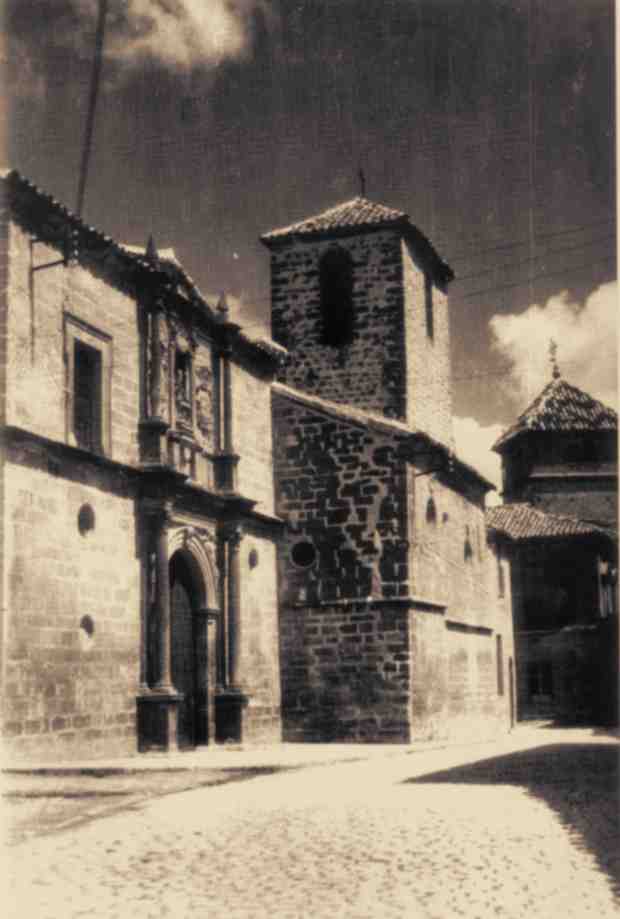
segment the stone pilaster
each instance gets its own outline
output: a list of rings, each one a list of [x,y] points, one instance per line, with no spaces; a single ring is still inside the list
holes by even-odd
[[[210,671],[210,663],[213,656],[210,652],[211,639],[209,633],[215,634],[219,617],[219,611],[206,607],[195,610],[193,615],[196,662],[195,717],[195,745],[206,745],[209,741],[214,730],[215,723],[214,710],[214,681]]]
[[[216,738],[221,741],[241,741],[243,734],[243,710],[249,701],[247,696],[242,690],[243,677],[241,671],[241,633],[242,629],[240,601],[240,566],[239,551],[243,533],[242,529],[238,524],[225,531],[226,559],[225,569],[226,623],[227,652],[226,665],[227,683],[216,695]]]
[[[155,618],[158,635],[155,666],[156,679],[152,686],[145,689],[138,697],[138,714],[140,745],[141,749],[155,749],[176,750],[178,743],[177,734],[178,706],[183,697],[177,691],[172,681],[171,670],[171,618],[168,547],[168,528],[170,524],[170,508],[166,502],[145,507],[145,521],[149,536],[147,589],[153,592],[153,603],[148,605],[150,614]]]

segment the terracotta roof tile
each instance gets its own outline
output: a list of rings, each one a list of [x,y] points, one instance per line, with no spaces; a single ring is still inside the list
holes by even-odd
[[[494,443],[494,449],[498,450],[516,435],[528,431],[571,432],[576,431],[617,431],[617,413],[589,395],[561,378],[552,380],[509,429]]]
[[[381,226],[408,222],[408,217],[404,212],[381,205],[362,197],[357,197],[347,201],[343,202],[319,214],[288,226],[274,230],[261,236],[262,241],[280,240],[295,235],[315,235],[342,229]]]
[[[603,528],[577,518],[545,512],[526,503],[512,503],[489,508],[486,513],[487,526],[514,541],[521,541],[537,539],[580,537],[595,535],[611,536],[610,532]]]

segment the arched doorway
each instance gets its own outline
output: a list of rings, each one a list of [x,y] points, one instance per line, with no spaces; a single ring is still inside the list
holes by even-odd
[[[203,722],[207,685],[207,662],[206,635],[201,635],[199,611],[203,604],[204,589],[199,568],[190,554],[179,549],[171,556],[170,563],[171,653],[171,675],[174,686],[183,697],[179,704],[177,741],[180,748],[192,747],[207,740],[208,728]]]

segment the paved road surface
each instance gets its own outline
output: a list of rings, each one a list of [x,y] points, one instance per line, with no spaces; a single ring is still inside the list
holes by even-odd
[[[614,899],[613,878],[618,876],[617,800],[609,784],[615,753],[612,744],[594,741],[549,745],[520,753],[480,748],[414,753],[404,747],[388,756],[255,778],[245,782],[171,795],[65,832],[29,840],[11,849],[7,873],[10,901],[4,916],[25,919],[64,919],[77,916],[147,919],[151,917],[271,917],[297,919],[423,917],[522,917],[546,919],[618,916],[619,901]]]

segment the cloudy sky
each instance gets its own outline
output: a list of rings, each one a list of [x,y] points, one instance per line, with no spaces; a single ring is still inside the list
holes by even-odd
[[[85,219],[124,242],[142,244],[151,231],[160,247],[172,246],[206,295],[228,290],[247,324],[257,331],[268,322],[268,257],[257,239],[259,233],[312,214],[358,193],[358,168],[364,169],[369,198],[405,210],[430,238],[457,274],[451,293],[456,430],[462,452],[492,475],[488,445],[549,379],[548,344],[554,337],[563,376],[611,404],[616,402],[616,293],[613,0],[208,0],[109,0],[103,70],[84,211]],[[4,117],[6,161],[69,205],[75,207],[98,0],[5,0],[7,78],[13,91]]]

